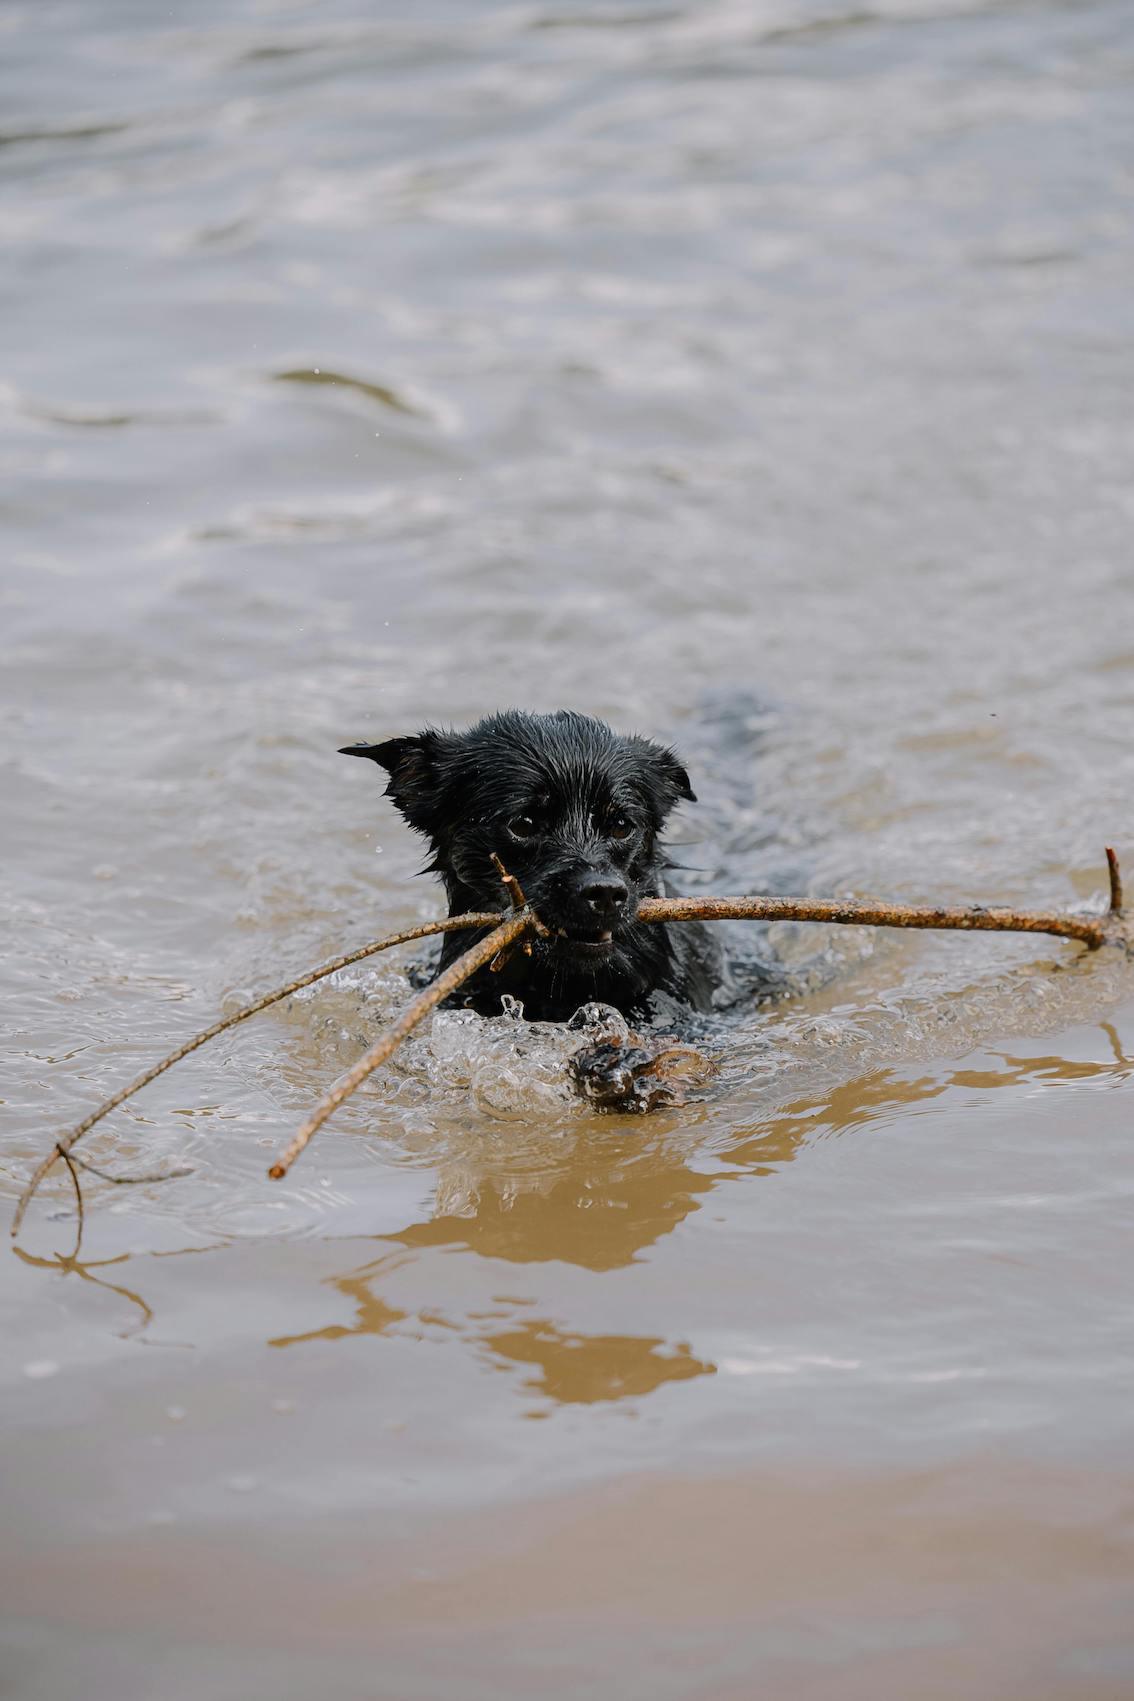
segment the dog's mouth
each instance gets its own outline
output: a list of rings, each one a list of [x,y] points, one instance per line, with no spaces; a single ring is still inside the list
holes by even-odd
[[[571,932],[561,927],[549,929],[548,942],[554,949],[576,957],[597,958],[609,955],[614,948],[613,933],[608,930],[595,934],[585,935]]]

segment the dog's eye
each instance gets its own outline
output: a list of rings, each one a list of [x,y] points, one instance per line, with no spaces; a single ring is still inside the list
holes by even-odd
[[[616,814],[609,818],[606,824],[607,836],[615,840],[624,840],[630,837],[633,831],[633,825],[624,815]]]
[[[537,828],[534,819],[529,815],[520,815],[508,822],[508,831],[513,838],[522,842],[530,840],[536,836]]]

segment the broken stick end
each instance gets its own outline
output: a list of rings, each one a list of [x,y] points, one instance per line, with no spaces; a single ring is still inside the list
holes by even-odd
[[[1121,914],[1123,907],[1123,891],[1120,867],[1117,854],[1114,848],[1106,845],[1105,850],[1108,866],[1110,889],[1110,910],[1112,914]]]

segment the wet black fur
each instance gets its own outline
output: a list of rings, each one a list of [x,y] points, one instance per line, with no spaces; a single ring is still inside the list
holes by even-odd
[[[664,894],[666,858],[659,839],[664,822],[679,798],[695,801],[687,773],[673,752],[643,737],[619,735],[600,721],[568,710],[546,715],[509,711],[488,717],[464,733],[431,730],[378,744],[349,746],[343,753],[371,758],[390,775],[386,793],[433,852],[426,869],[443,877],[451,914],[510,908],[508,895],[491,860],[493,852],[519,880],[532,907],[550,929],[566,929],[571,938],[535,939],[530,956],[517,949],[501,973],[483,970],[465,985],[456,1000],[486,1015],[500,1014],[503,993],[519,999],[529,1020],[566,1020],[584,1003],[601,1000],[632,1016],[647,1014],[651,995],[662,990],[697,1009],[709,1009],[714,981],[712,944],[700,923],[644,924],[635,920],[640,899]],[[482,935],[463,932],[445,936],[438,973]],[[609,945],[595,944],[604,930],[611,934]]]

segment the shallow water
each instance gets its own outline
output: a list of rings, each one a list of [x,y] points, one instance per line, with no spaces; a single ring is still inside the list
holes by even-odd
[[[272,3],[39,2],[0,13],[2,621],[4,1094],[0,1189],[11,1202],[51,1133],[225,1009],[324,958],[438,909],[411,838],[340,744],[519,705],[580,707],[677,741],[702,801],[674,826],[687,889],[773,888],[1068,906],[1102,902],[1105,842],[1134,851],[1131,329],[1134,31],[1122,0],[1037,4],[708,0],[690,5]],[[733,1025],[717,1083],[687,1108],[635,1119],[591,1116],[563,1092],[563,1036],[447,1015],[329,1124],[284,1185],[265,1181],[270,1156],[405,996],[404,957],[349,969],[184,1062],[89,1138],[93,1161],[140,1170],[187,1160],[188,1178],[124,1191],[89,1178],[81,1258],[71,1197],[54,1181],[0,1267],[5,1337],[1,1688],[24,1701],[500,1696],[1076,1697],[1134,1694],[1132,1440],[1134,967],[1051,940],[772,930],[793,993]]]

